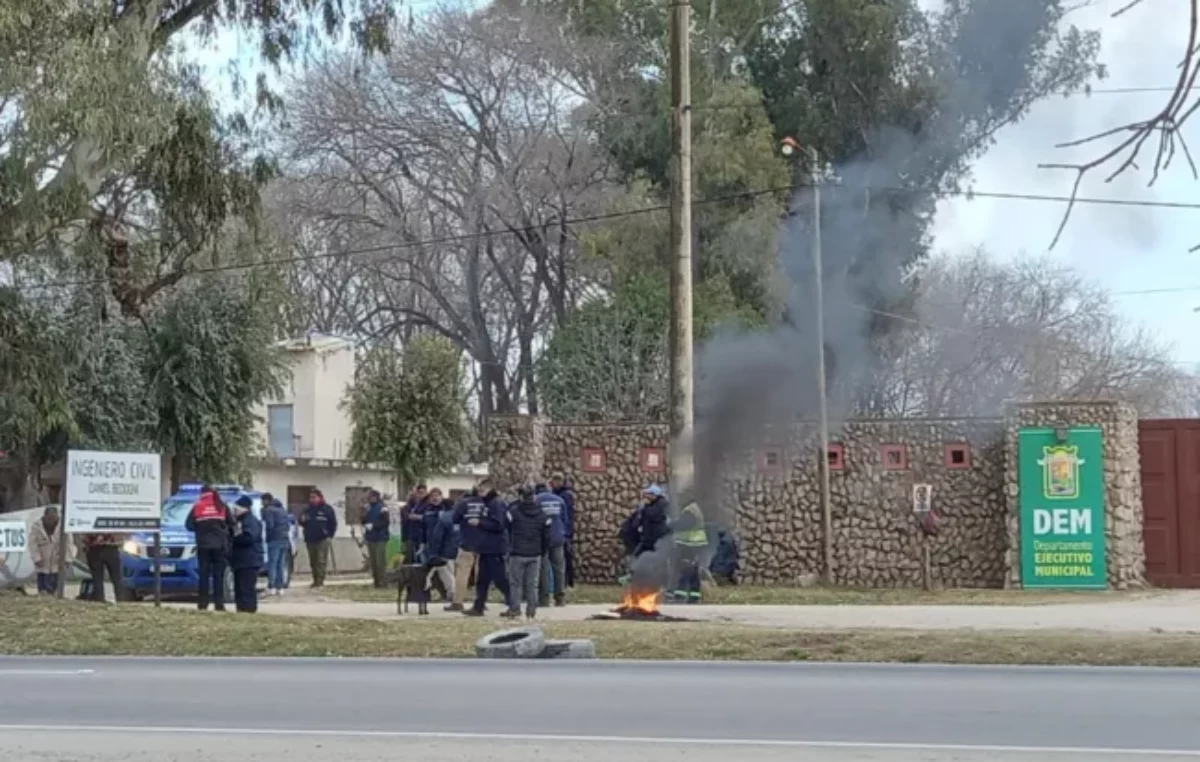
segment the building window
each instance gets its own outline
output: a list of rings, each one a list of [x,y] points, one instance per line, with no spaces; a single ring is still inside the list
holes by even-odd
[[[584,448],[582,452],[582,471],[594,473],[606,471],[606,457],[604,449],[594,448]]]
[[[308,505],[309,496],[312,490],[316,489],[315,485],[288,485],[287,490],[287,508],[294,514],[300,515]]]
[[[294,414],[293,405],[268,405],[268,443],[273,455],[278,458],[291,458],[296,456],[294,429]]]
[[[665,451],[661,448],[643,448],[641,454],[642,471],[657,473],[665,471]]]
[[[945,465],[947,469],[954,470],[966,470],[971,468],[971,462],[970,445],[963,443],[956,443],[945,445]]]
[[[827,462],[829,471],[841,471],[845,470],[844,446],[841,444],[829,444],[827,454]]]
[[[761,471],[771,473],[777,473],[782,471],[783,465],[782,449],[773,447],[764,448],[759,451],[759,467]]]
[[[890,444],[884,444],[881,449],[882,462],[885,470],[906,470],[908,467],[908,454],[906,445]]]

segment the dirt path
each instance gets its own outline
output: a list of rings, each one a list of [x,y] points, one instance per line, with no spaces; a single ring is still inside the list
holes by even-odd
[[[1200,633],[1200,591],[1175,591],[1149,597],[1099,603],[1055,604],[1031,607],[919,605],[774,606],[764,605],[715,606],[705,605],[668,607],[668,613],[703,621],[803,630],[881,629],[1022,631],[1039,630],[1081,630],[1114,633]],[[326,599],[315,593],[298,591],[286,598],[262,600],[260,612],[277,615],[396,620],[395,604],[349,602]],[[612,607],[599,605],[574,605],[559,609],[553,608],[539,610],[539,618],[545,621],[581,621]],[[456,618],[462,615],[444,613],[440,604],[431,604],[431,617]],[[408,616],[416,617],[415,606]]]

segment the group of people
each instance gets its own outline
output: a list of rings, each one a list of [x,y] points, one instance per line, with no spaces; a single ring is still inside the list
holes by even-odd
[[[539,607],[566,605],[567,589],[573,586],[573,547],[575,494],[569,481],[556,473],[548,482],[516,487],[516,500],[505,500],[487,477],[456,503],[451,503],[440,490],[418,485],[399,514],[404,564],[422,564],[426,570],[426,596],[435,585],[444,588],[448,611],[460,611],[469,616],[484,616],[489,589],[496,586],[505,600],[504,618],[524,616],[533,619]],[[378,491],[370,491],[362,520],[374,583],[380,588],[387,584],[386,546],[390,540],[391,516]],[[474,582],[473,600],[467,604],[472,578]]]
[[[641,504],[622,522],[619,534],[625,550],[625,567],[632,572],[638,559],[650,553],[660,554],[662,563],[655,565],[655,575],[663,576],[657,569],[666,569],[665,578],[661,582],[666,586],[665,599],[669,602],[697,604],[702,601],[702,569],[709,542],[704,516],[695,501],[690,501],[675,515],[665,489],[656,483],[644,487]],[[739,564],[736,540],[722,529],[709,568],[714,577],[727,584],[735,584]]]
[[[198,608],[206,611],[211,603],[216,611],[225,611],[225,568],[232,568],[236,611],[252,614],[257,611],[257,579],[264,553],[264,539],[269,544],[277,539],[270,529],[282,519],[283,541],[288,543],[290,527],[285,509],[269,495],[263,495],[262,520],[254,514],[252,498],[243,495],[236,500],[232,509],[226,504],[216,490],[206,485],[186,518],[185,527],[194,534],[199,579],[198,594]]]

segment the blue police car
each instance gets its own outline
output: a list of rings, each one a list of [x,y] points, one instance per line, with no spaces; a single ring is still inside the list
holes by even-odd
[[[199,573],[194,534],[186,529],[185,524],[188,515],[200,496],[202,484],[190,483],[181,486],[180,490],[165,501],[162,511],[160,562],[163,594],[171,595],[195,594],[199,587]],[[130,597],[139,598],[153,592],[155,583],[154,533],[133,533],[121,549],[123,586]],[[237,485],[219,485],[214,488],[226,504],[231,505],[243,495],[252,500],[252,513],[261,518],[262,501],[261,492],[245,489]],[[233,600],[232,572],[227,570],[225,582],[226,600]],[[289,557],[288,574],[292,572],[295,548]],[[265,574],[266,560],[264,542],[264,555],[260,574]]]

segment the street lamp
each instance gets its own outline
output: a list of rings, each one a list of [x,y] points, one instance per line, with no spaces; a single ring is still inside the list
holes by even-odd
[[[821,237],[821,186],[820,155],[815,147],[807,146],[808,169],[812,199],[812,251],[815,285],[815,312],[820,451],[818,457],[823,543],[823,581],[827,584],[833,583],[832,526],[829,465],[828,460],[829,443],[824,334],[822,242]],[[802,154],[802,146],[795,138],[788,136],[782,140],[780,148],[782,154],[790,158]]]

